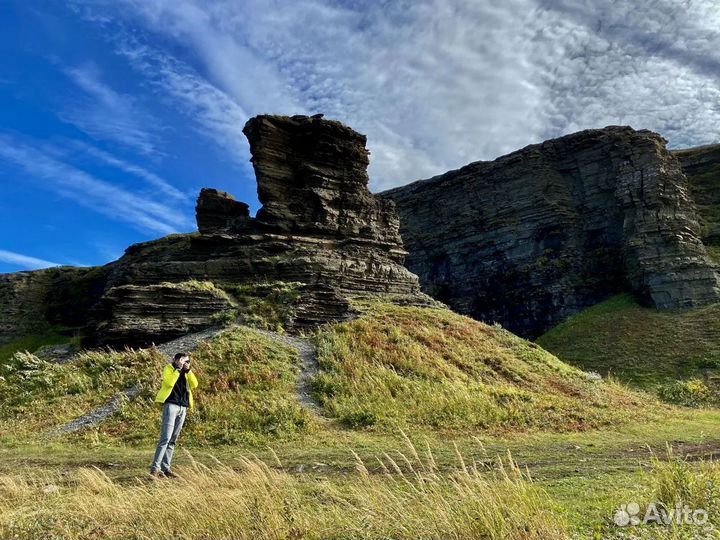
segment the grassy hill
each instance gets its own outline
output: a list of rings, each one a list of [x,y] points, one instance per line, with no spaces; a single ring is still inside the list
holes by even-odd
[[[18,353],[0,365],[0,434],[33,436],[52,430],[106,402],[119,392],[140,384],[142,388],[138,398],[124,404],[118,412],[101,426],[98,432],[80,433],[80,437],[98,437],[128,441],[148,441],[156,436],[158,407],[153,401],[167,359],[153,349],[147,350],[118,352],[88,351],[76,356],[73,362],[58,364],[42,360],[28,353]],[[230,444],[255,441],[259,437],[277,434],[287,435],[305,429],[309,421],[307,411],[303,410],[295,397],[294,392],[298,371],[298,358],[295,350],[278,344],[249,329],[238,328],[202,344],[194,356],[197,374],[203,385],[197,397],[197,414],[191,415],[185,430],[186,435],[199,444]]]
[[[562,362],[535,344],[519,338],[497,326],[490,326],[442,309],[414,308],[375,304],[366,307],[364,315],[357,320],[328,328],[318,335],[321,372],[315,382],[316,393],[326,412],[348,427],[371,427],[418,426],[446,429],[548,429],[571,430],[621,423],[638,412],[641,399],[616,384],[598,380]]]
[[[317,344],[319,373],[312,383],[313,395],[321,406],[323,419],[299,405],[296,391],[299,367],[298,352],[248,328],[238,327],[202,345],[195,355],[195,368],[201,382],[196,411],[190,418],[183,436],[197,444],[255,444],[271,439],[294,437],[320,428],[328,418],[343,428],[382,431],[416,427],[449,430],[580,430],[621,424],[640,415],[643,398],[612,382],[602,381],[564,363],[534,344],[502,330],[441,309],[403,307],[381,304],[359,306],[365,313],[355,321],[326,327],[310,338]],[[165,359],[154,350],[82,353],[69,363],[57,364],[42,360],[28,353],[17,353],[0,365],[0,434],[41,434],[102,404],[121,391],[141,383],[141,395],[125,405],[99,429],[73,436],[148,442],[156,437],[158,408],[152,401]]]
[[[586,310],[562,323],[538,339],[537,343],[563,360],[585,370],[596,371],[605,375],[610,374],[640,389],[659,393],[665,400],[686,405],[718,404],[717,388],[720,371],[720,305],[713,305],[691,310],[660,311],[638,305],[630,295],[619,295]]]

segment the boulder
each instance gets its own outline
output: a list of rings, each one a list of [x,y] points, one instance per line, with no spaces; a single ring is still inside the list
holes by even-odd
[[[203,234],[221,233],[231,231],[243,231],[248,228],[250,221],[249,206],[245,203],[237,201],[233,196],[223,191],[209,188],[202,188],[198,197],[196,207],[196,218],[198,230]]]

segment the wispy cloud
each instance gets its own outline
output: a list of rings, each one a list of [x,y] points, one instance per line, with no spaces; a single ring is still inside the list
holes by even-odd
[[[94,158],[108,165],[144,180],[150,186],[154,188],[162,194],[179,201],[187,201],[189,196],[178,189],[165,179],[154,173],[138,165],[119,158],[110,153],[91,145],[78,141],[72,141],[72,145],[79,149],[84,155]]]
[[[367,134],[372,155],[370,171],[374,189],[382,189],[435,174],[477,159],[489,159],[534,142],[573,131],[612,124],[626,124],[660,131],[674,146],[701,144],[720,140],[720,74],[720,12],[713,0],[678,2],[674,0],[449,0],[336,2],[329,0],[215,0],[92,0],[89,10],[111,12],[132,28],[160,38],[150,48],[129,47],[122,52],[170,95],[201,105],[188,107],[184,112],[199,119],[236,156],[232,141],[247,116],[267,112],[323,112]],[[191,52],[180,60],[176,51],[161,45],[169,41]],[[215,104],[230,102],[232,114]],[[222,121],[232,117],[235,129]]]
[[[0,250],[0,262],[2,262],[17,266],[23,269],[32,270],[49,267],[60,266],[60,264],[42,259],[5,250]]]
[[[0,134],[0,158],[12,164],[31,177],[41,180],[38,185],[112,219],[125,223],[140,231],[167,234],[176,232],[187,225],[186,219],[177,209],[130,192],[59,160],[55,155],[61,153],[16,140],[12,136]]]
[[[157,146],[157,136],[151,131],[158,121],[138,104],[133,96],[118,92],[102,81],[99,70],[91,64],[67,69],[66,74],[84,94],[82,98],[67,104],[59,115],[62,120],[74,125],[95,139],[118,143],[147,155],[159,154]]]
[[[236,163],[247,166],[249,151],[242,129],[249,116],[236,100],[201,76],[188,64],[147,45],[140,43],[130,35],[124,35],[118,39],[118,52],[127,58],[133,67],[149,80],[163,98],[194,121],[192,126],[202,134],[213,140],[218,146],[225,150],[227,156]]]

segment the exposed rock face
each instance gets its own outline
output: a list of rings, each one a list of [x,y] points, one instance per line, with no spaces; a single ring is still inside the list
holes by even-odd
[[[720,258],[720,144],[682,150],[673,152],[680,162],[683,170],[688,178],[692,197],[696,203],[701,225],[701,234],[703,242],[710,248],[711,255],[715,254],[716,258]]]
[[[0,344],[6,343],[17,337],[45,332],[51,325],[70,329],[85,325],[90,308],[98,302],[103,292],[106,278],[110,267],[83,268],[59,267],[31,272],[22,272],[0,275]]]
[[[130,343],[149,343],[161,337],[162,341],[207,328],[215,316],[231,308],[232,304],[227,295],[218,290],[196,288],[168,283],[153,285],[125,285],[110,288],[102,299],[108,318],[100,323],[99,330],[105,343],[125,344]]]
[[[198,198],[196,208],[196,219],[199,232],[203,234],[208,234],[247,230],[250,225],[249,205],[236,201],[233,196],[225,192],[209,188],[202,188]]]
[[[243,130],[249,140],[253,163],[258,181],[258,197],[263,206],[257,216],[257,222],[270,230],[336,237],[363,239],[386,244],[388,253],[398,249],[398,258],[403,256],[399,231],[399,222],[391,201],[377,199],[368,190],[368,175],[369,153],[365,147],[366,137],[335,121],[322,120],[316,117],[291,117],[258,116],[250,120]]]
[[[459,311],[486,321],[497,321],[513,331],[534,338],[572,314],[615,293],[631,289],[644,303],[661,308],[689,307],[718,301],[720,294],[718,276],[699,238],[696,211],[689,195],[687,181],[677,160],[666,150],[666,141],[654,133],[621,126],[581,132],[525,148],[491,162],[476,162],[455,171],[385,192],[382,196],[395,201],[402,222],[401,233],[409,255],[406,266],[419,275],[425,291]]]
[[[260,116],[250,120],[244,128],[250,143],[262,207],[256,218],[250,218],[248,206],[228,194],[212,189],[201,190],[196,209],[199,233],[174,235],[129,247],[122,258],[107,267],[91,308],[85,304],[78,312],[93,342],[118,346],[161,342],[216,323],[217,318],[235,307],[235,298],[207,284],[214,284],[231,292],[233,286],[274,282],[300,282],[301,293],[288,324],[291,329],[344,319],[351,315],[350,299],[382,296],[397,301],[428,305],[433,300],[421,293],[417,277],[403,266],[405,254],[399,234],[399,221],[391,201],[377,199],[367,189],[368,152],[365,147],[365,137],[338,122],[315,117]],[[0,322],[10,335],[21,331],[3,320],[14,320],[8,304],[1,307]],[[39,273],[35,272],[25,279],[36,280]]]

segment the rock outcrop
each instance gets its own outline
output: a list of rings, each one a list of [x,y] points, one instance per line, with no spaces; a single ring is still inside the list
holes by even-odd
[[[381,247],[389,255],[401,261],[405,254],[399,232],[399,221],[391,201],[376,198],[368,190],[368,175],[369,153],[365,146],[367,138],[338,122],[322,120],[318,117],[294,117],[290,120],[279,121],[278,117],[259,116],[250,120],[243,130],[249,140],[253,163],[258,181],[258,197],[263,206],[258,212],[256,222],[265,229],[280,232],[293,232],[306,235],[363,240]]]
[[[424,291],[459,311],[485,321],[494,321],[524,336],[535,337],[567,317],[620,291],[633,291],[642,302],[661,309],[688,307],[719,301],[720,295],[718,276],[699,237],[696,213],[680,163],[666,149],[666,140],[654,133],[621,126],[589,130],[533,145],[491,162],[476,162],[457,170],[382,193],[382,197],[395,201],[401,220],[401,235],[410,254],[406,263],[409,269],[419,275]]]
[[[99,300],[103,293],[106,280],[110,270],[109,266],[88,268],[62,267],[0,275],[0,345],[22,336],[47,332],[51,327],[70,332],[87,324],[89,311]]]
[[[716,257],[720,259],[720,144],[675,151],[673,153],[680,162],[683,170],[689,181],[691,194],[697,206],[701,229],[701,236],[704,243]]]
[[[140,345],[167,340],[217,323],[242,305],[232,292],[242,285],[244,294],[252,294],[252,286],[278,282],[298,283],[298,295],[285,322],[291,330],[344,319],[352,315],[351,300],[381,296],[399,302],[430,304],[433,300],[421,293],[417,277],[403,266],[406,253],[400,240],[398,219],[392,202],[376,198],[368,190],[366,138],[340,123],[316,117],[256,116],[243,129],[249,139],[262,207],[255,218],[250,217],[248,206],[226,193],[211,189],[202,189],[195,209],[199,232],[171,236],[129,247],[122,258],[104,268],[99,290],[76,312],[91,342],[115,345]],[[10,311],[3,311],[0,322],[14,319]],[[17,334],[19,329],[6,322],[7,333]],[[41,274],[34,272],[24,279],[34,280]]]
[[[225,192],[209,188],[202,188],[198,198],[196,208],[196,218],[198,229],[201,234],[208,234],[248,230],[251,220],[249,210],[249,206],[245,203],[237,201],[233,196]]]

